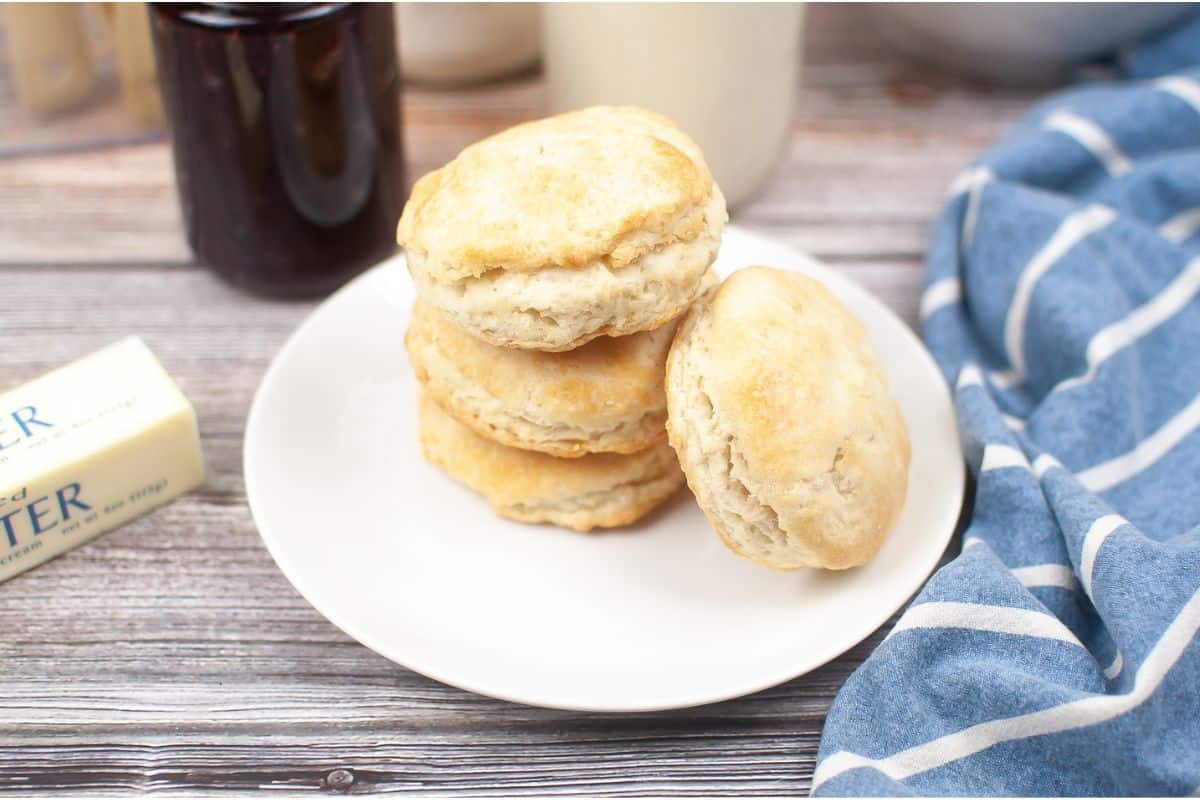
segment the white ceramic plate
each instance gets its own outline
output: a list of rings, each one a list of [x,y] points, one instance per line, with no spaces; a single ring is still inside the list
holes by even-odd
[[[947,387],[927,352],[906,325],[862,289],[807,257],[730,225],[716,266],[722,275],[752,263],[794,269],[820,279],[865,323],[885,363],[910,429],[913,454],[906,507],[879,556],[867,566],[844,572],[774,573],[731,554],[718,540],[686,489],[647,520],[631,528],[588,535],[501,520],[481,499],[424,462],[416,442],[415,384],[402,343],[414,293],[400,258],[367,272],[319,307],[279,353],[258,390],[247,424],[244,464],[249,503],[262,537],[284,574],[315,608],[352,637],[396,662],[440,681],[494,697],[540,706],[599,711],[642,711],[699,705],[750,693],[798,676],[834,658],[872,633],[918,589],[937,563],[954,530],[963,495],[964,467]]]

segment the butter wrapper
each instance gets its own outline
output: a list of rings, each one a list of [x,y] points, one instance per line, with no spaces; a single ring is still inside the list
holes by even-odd
[[[4,581],[151,510],[204,483],[204,470],[195,411],[145,344],[138,338],[127,338],[0,396],[0,581]]]

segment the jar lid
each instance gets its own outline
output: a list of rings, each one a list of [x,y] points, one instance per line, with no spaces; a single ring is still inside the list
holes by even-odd
[[[153,3],[156,9],[190,23],[204,27],[219,28],[244,28],[267,27],[272,28],[300,23],[329,16],[347,7],[350,3],[307,2],[303,3],[235,2],[214,2],[210,3]]]

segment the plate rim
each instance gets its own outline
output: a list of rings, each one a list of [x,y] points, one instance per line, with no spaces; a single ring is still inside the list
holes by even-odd
[[[615,703],[555,702],[478,685],[475,681],[443,676],[436,670],[419,667],[387,651],[392,650],[356,629],[356,624],[318,605],[294,577],[281,538],[269,530],[255,506],[258,485],[255,450],[250,444],[257,440],[262,426],[259,422],[270,390],[291,351],[319,317],[322,309],[355,290],[358,284],[377,278],[379,271],[404,264],[404,254],[399,252],[360,274],[314,307],[291,333],[273,357],[255,391],[244,426],[242,463],[247,507],[262,542],[286,580],[315,611],[352,639],[393,663],[432,680],[483,696],[533,707],[593,713],[642,713],[699,707],[751,695],[803,676],[828,664],[871,637],[895,612],[909,603],[931,577],[956,532],[964,507],[967,469],[959,437],[953,439],[960,467],[946,478],[954,483],[951,494],[959,499],[953,511],[944,513],[953,518],[941,521],[937,548],[931,548],[932,561],[913,571],[912,587],[896,605],[887,603],[881,617],[872,616],[869,631],[834,652],[781,669],[754,680],[738,683],[723,691],[709,693],[689,699],[674,699],[664,702]],[[895,321],[918,355],[914,361],[936,378],[937,393],[951,413],[955,413],[952,395],[938,365],[915,331],[894,311],[862,285],[795,247],[731,223],[725,229],[726,238],[731,234],[757,249],[787,252],[792,264],[802,262],[812,275],[838,294],[847,291],[861,296],[878,313]],[[781,268],[797,272],[795,265]]]

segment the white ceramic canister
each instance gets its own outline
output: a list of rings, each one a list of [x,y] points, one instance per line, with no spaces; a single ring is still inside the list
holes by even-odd
[[[803,4],[584,4],[546,4],[543,19],[543,53],[549,111],[556,112],[600,104],[634,104],[670,116],[699,143],[731,207],[741,203],[765,182],[777,164],[790,137],[795,97],[798,90]]]
[[[538,60],[541,45],[540,28],[541,6],[537,3],[396,3],[398,52],[402,74],[407,81],[446,85],[460,85],[501,77],[532,65]]]

